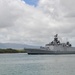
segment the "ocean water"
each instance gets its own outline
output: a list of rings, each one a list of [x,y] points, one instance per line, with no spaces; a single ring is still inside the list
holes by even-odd
[[[20,53],[18,54],[0,54],[0,75],[75,75],[75,55],[28,55],[24,53]]]

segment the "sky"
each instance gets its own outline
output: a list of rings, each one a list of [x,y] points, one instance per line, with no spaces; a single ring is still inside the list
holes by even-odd
[[[75,0],[0,0],[0,43],[19,43],[33,45],[45,45],[47,43],[51,42],[53,40],[53,36],[56,34],[59,34],[59,40],[62,42],[70,41],[70,44],[71,42],[74,47],[75,45]]]
[[[36,7],[38,3],[39,0],[22,0],[24,1],[28,4]]]

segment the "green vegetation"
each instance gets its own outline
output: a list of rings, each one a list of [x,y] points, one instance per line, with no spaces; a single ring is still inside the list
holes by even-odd
[[[9,49],[0,49],[0,53],[25,53],[25,50],[20,50],[8,48]]]

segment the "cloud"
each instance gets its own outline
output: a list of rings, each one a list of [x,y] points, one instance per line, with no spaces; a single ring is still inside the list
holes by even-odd
[[[75,10],[74,5],[75,7],[75,1],[73,0],[70,1],[70,0],[69,1],[68,3],[68,0],[40,0],[38,6],[39,4],[39,7],[44,13],[49,15],[50,16],[51,16],[50,20],[51,18],[57,20],[58,22],[59,24],[59,22],[63,23],[67,23],[70,24],[71,22],[74,23],[75,18],[74,20],[75,16]]]
[[[62,37],[64,38],[68,37],[73,44],[74,44],[74,40],[75,34],[74,35],[75,30],[75,26],[74,9],[74,2],[71,2],[75,0],[70,0],[71,4],[67,2],[67,0],[39,0],[38,6],[36,7],[31,6],[27,4],[22,0],[0,0],[0,40],[1,42],[5,42],[10,43],[8,42],[15,43],[13,42],[18,43],[22,43],[36,45],[42,45],[46,43],[47,43],[52,40],[53,35],[57,33]],[[70,4],[70,6],[68,5]]]
[[[44,14],[37,9],[33,7],[32,7],[25,3],[20,0],[6,0],[8,1],[4,0],[5,1],[1,0],[1,2],[0,2],[3,7],[4,8],[0,8],[0,10],[2,10],[0,13],[1,17],[0,20],[1,18],[0,25],[0,29],[1,27],[0,33],[1,35],[0,36],[1,42],[17,42],[22,43],[26,42],[30,41],[28,42],[37,41],[35,40],[39,39],[39,33],[42,31],[40,30],[45,28],[45,25],[43,28],[43,21],[45,18]]]

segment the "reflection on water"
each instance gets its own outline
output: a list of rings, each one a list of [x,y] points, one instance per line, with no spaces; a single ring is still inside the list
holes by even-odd
[[[24,54],[0,54],[0,75],[75,75],[75,55],[29,55],[22,53]]]

